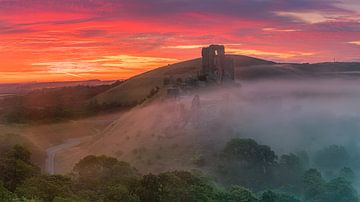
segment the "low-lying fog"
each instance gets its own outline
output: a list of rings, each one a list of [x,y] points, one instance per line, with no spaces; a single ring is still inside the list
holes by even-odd
[[[360,151],[358,135],[360,134],[360,110],[358,106],[360,102],[360,81],[354,80],[303,80],[291,81],[280,80],[276,81],[243,82],[240,87],[222,87],[181,96],[179,100],[169,99],[138,107],[125,114],[107,128],[102,135],[96,137],[91,144],[87,144],[77,151],[82,156],[89,153],[111,155],[131,163],[141,170],[149,170],[154,172],[179,168],[191,168],[189,160],[198,153],[220,152],[226,142],[235,137],[255,139],[258,143],[268,145],[279,155],[295,152],[305,151],[310,155],[332,144],[344,146],[352,156],[355,165],[360,165],[359,155],[355,151]],[[199,100],[194,99],[195,95],[199,95]],[[76,152],[70,151],[73,157]]]
[[[335,144],[354,147],[358,145],[358,137],[360,130],[360,109],[358,106],[360,99],[360,81],[334,80],[308,81],[281,81],[249,83],[244,83],[241,89],[235,89],[223,92],[219,90],[218,94],[225,98],[223,102],[219,102],[218,107],[224,112],[219,114],[218,120],[226,122],[238,133],[242,136],[248,136],[270,145],[280,152],[288,152],[296,150],[307,150],[318,149],[324,145]],[[216,93],[208,95],[216,97]]]

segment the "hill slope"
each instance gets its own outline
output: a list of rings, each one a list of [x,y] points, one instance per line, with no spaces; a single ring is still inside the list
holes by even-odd
[[[277,63],[256,58],[238,55],[229,55],[227,56],[233,58],[235,65],[235,76],[237,80],[253,80],[279,78],[287,79],[304,78],[333,77],[356,76],[360,75],[360,63],[350,62],[338,63],[322,63],[312,64],[306,63],[302,64],[290,63]],[[159,88],[161,93],[163,85],[164,79],[169,77],[173,79],[196,78],[201,66],[201,58],[190,60],[162,67],[153,70],[133,77],[127,80],[118,86],[98,95],[95,99],[100,103],[117,103],[127,105],[132,105],[140,102],[146,99],[150,94],[153,89]]]
[[[190,60],[166,66],[158,68],[142,74],[133,77],[129,79],[120,85],[109,90],[99,95],[95,99],[100,103],[112,103],[133,104],[134,102],[138,102],[144,99],[148,96],[152,89],[158,87],[162,88],[164,79],[171,77],[174,79],[183,78],[196,78],[199,71],[201,67],[201,58],[196,59]],[[267,66],[277,64],[273,62],[250,57],[237,55],[228,55],[234,60],[236,71],[240,70],[242,68],[262,65]]]

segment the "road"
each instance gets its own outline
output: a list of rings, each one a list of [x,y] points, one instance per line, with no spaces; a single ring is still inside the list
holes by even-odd
[[[56,145],[47,149],[46,151],[47,155],[45,167],[46,172],[50,174],[55,174],[55,160],[56,154],[62,151],[67,149],[78,145],[82,143],[84,139],[85,138],[75,138],[73,139],[69,139],[67,140],[63,143],[59,145]]]

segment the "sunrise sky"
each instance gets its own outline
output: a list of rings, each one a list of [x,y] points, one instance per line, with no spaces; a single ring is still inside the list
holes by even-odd
[[[283,62],[310,62],[333,61],[334,57],[338,61],[360,61],[360,0],[354,0],[0,0],[0,82],[15,82],[105,79],[123,79],[153,68],[200,56],[200,48],[209,44],[225,44],[228,53],[248,55]]]

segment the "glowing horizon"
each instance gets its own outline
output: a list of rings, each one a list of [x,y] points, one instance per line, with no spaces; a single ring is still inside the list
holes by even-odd
[[[356,0],[300,0],[295,2],[274,0],[266,1],[261,0],[237,1],[228,0],[220,1],[160,0],[155,2],[146,0],[99,1],[83,0],[72,1],[68,0],[0,0],[0,83],[43,81],[89,80],[93,79],[108,80],[125,79],[151,69],[189,59],[200,57],[201,47],[211,44],[224,44],[228,53],[246,55],[281,62],[317,62],[332,61],[334,57],[339,61],[360,61],[360,2]]]

